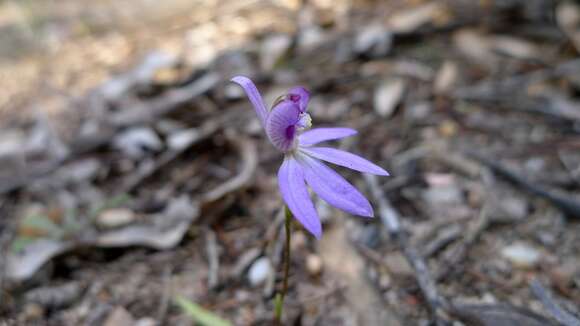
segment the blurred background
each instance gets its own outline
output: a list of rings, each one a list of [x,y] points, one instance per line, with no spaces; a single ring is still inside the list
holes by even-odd
[[[377,179],[337,169],[369,198],[376,211],[373,221],[349,216],[315,199],[325,229],[319,242],[295,224],[293,230],[291,276],[283,323],[289,325],[573,325],[580,311],[580,62],[580,5],[574,1],[536,0],[366,0],[122,0],[1,0],[0,15],[0,325],[272,325],[274,293],[280,288],[284,216],[275,176],[282,157],[266,140],[244,91],[227,81],[234,75],[246,75],[256,82],[268,105],[295,84],[311,90],[310,112],[315,126],[343,126],[360,130],[357,136],[335,145],[364,156],[388,170],[392,177]],[[394,234],[384,222],[393,216],[401,221],[402,231]]]

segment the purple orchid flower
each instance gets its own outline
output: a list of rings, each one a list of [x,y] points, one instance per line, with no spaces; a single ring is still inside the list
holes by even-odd
[[[388,172],[363,158],[348,152],[332,148],[313,146],[323,142],[355,135],[358,131],[347,128],[319,128],[308,130],[311,126],[311,119],[307,111],[310,94],[304,87],[291,88],[288,93],[277,100],[272,109],[268,112],[260,94],[253,82],[245,76],[236,76],[230,80],[241,86],[250,100],[271,143],[286,155],[278,173],[279,189],[286,204],[297,220],[318,239],[322,234],[321,223],[306,186],[306,184],[320,197],[331,205],[351,214],[366,217],[374,217],[374,212],[367,199],[345,179],[320,161],[325,161],[357,171],[379,175],[388,176]]]

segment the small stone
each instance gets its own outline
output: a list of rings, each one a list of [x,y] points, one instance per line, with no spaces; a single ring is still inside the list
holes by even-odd
[[[321,274],[323,267],[323,263],[321,258],[317,255],[313,254],[309,254],[306,258],[306,266],[307,270],[311,276],[317,276]]]
[[[248,272],[248,280],[252,286],[257,286],[263,284],[268,278],[272,276],[273,268],[271,263],[268,257],[261,257],[254,262],[250,268]]]
[[[96,224],[100,227],[109,229],[118,228],[129,224],[135,221],[136,215],[132,210],[125,208],[114,208],[112,209],[107,209],[97,216],[96,220]]]
[[[501,251],[501,256],[510,261],[514,266],[522,268],[530,268],[536,265],[539,262],[541,254],[534,248],[529,245],[522,243],[516,243],[505,247]]]

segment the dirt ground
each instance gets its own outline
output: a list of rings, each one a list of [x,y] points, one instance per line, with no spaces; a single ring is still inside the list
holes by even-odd
[[[580,325],[580,8],[574,1],[529,0],[435,1],[277,0],[61,1],[3,0],[0,9],[0,325],[273,325],[274,295],[281,289],[284,245],[284,213],[275,175],[283,156],[269,144],[244,93],[228,79],[239,74],[253,78],[269,105],[292,86],[301,85],[312,91],[309,109],[315,126],[340,126],[358,129],[358,135],[332,145],[370,159],[390,172],[390,177],[373,178],[341,168],[335,168],[367,196],[375,209],[375,219],[352,217],[315,198],[325,231],[320,241],[293,223],[291,268],[283,325]],[[180,299],[198,305],[197,314],[180,306]]]

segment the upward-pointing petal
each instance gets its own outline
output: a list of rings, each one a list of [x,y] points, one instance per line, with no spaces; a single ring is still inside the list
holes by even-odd
[[[348,128],[317,128],[306,131],[299,136],[299,142],[301,146],[310,146],[325,141],[334,140],[343,138],[357,134],[356,130]]]
[[[301,151],[313,157],[357,171],[378,175],[389,176],[388,172],[371,162],[361,157],[351,153],[333,148],[325,147],[309,147],[307,148],[300,148]]]
[[[286,158],[278,171],[278,178],[279,188],[283,198],[293,215],[304,227],[318,239],[321,237],[322,233],[321,223],[315,208],[310,198],[304,179],[302,168],[294,158]]]
[[[231,81],[236,83],[241,86],[244,90],[249,99],[253,106],[263,127],[265,126],[267,115],[268,117],[268,112],[264,103],[261,95],[253,82],[249,78],[242,76],[236,76],[231,79]]]
[[[308,184],[316,194],[331,205],[352,214],[367,217],[373,217],[373,210],[367,199],[355,188],[347,181],[337,173],[318,160],[303,154],[299,154],[298,161],[302,167],[305,179]]]

